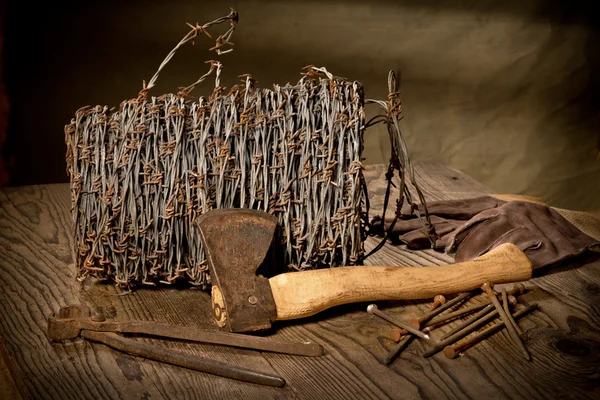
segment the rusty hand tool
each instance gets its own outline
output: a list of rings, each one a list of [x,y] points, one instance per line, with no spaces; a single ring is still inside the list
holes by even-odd
[[[453,344],[446,346],[443,351],[444,355],[449,358],[454,358],[457,356],[463,351],[471,347],[492,335],[501,330],[505,326],[505,322],[499,322],[472,336],[463,339]],[[517,319],[525,315],[534,310],[537,306],[537,304],[527,306],[523,309],[512,314],[513,319]]]
[[[133,355],[194,370],[220,376],[247,382],[269,386],[280,387],[285,386],[285,381],[282,377],[227,364],[212,360],[172,350],[151,345],[121,336],[116,333],[81,330],[81,337],[93,341],[99,342],[119,351]]]
[[[82,330],[104,332],[145,334],[153,336],[237,347],[265,351],[305,356],[323,356],[323,347],[317,343],[305,342],[290,342],[267,338],[194,328],[169,324],[146,321],[93,321],[90,317],[89,307],[82,305],[73,305],[59,309],[58,315],[51,315],[48,320],[48,337],[55,340],[72,339],[78,337]]]
[[[102,343],[119,351],[137,356],[220,376],[252,383],[270,386],[281,387],[285,386],[285,380],[281,377],[274,375],[226,364],[196,356],[139,342],[119,335],[115,332],[91,330],[85,329],[85,325],[80,322],[89,316],[89,308],[81,305],[60,308],[58,317],[51,316],[48,328],[48,336],[52,339],[69,339],[80,336],[86,339]],[[118,332],[139,333],[143,329],[131,331],[125,329]],[[112,327],[118,327],[118,323],[112,323]],[[88,325],[92,328],[98,328],[98,325]],[[100,328],[107,328],[111,325],[106,325]],[[62,321],[67,323],[61,325]]]
[[[226,326],[231,332],[242,332],[269,329],[274,320],[287,320],[310,316],[333,306],[362,301],[398,300],[431,298],[438,294],[451,294],[477,289],[487,280],[501,283],[528,280],[532,274],[531,263],[521,250],[511,244],[501,246],[477,259],[453,265],[418,268],[385,267],[381,266],[341,267],[279,274],[267,280],[262,271],[267,270],[269,250],[274,246],[277,218],[265,212],[248,209],[214,209],[198,217],[197,224],[208,263],[212,282],[213,306],[218,326]]]

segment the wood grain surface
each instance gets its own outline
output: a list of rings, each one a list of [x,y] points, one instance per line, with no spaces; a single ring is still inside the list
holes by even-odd
[[[284,340],[317,342],[325,347],[325,356],[313,358],[237,349],[221,346],[144,338],[138,340],[237,365],[283,376],[288,384],[280,389],[245,383],[126,355],[102,345],[80,339],[54,343],[45,336],[47,317],[62,306],[82,302],[109,319],[158,321],[216,330],[212,319],[209,294],[200,290],[177,287],[147,288],[129,292],[105,282],[76,280],[71,251],[70,197],[67,184],[4,188],[0,194],[0,333],[9,356],[10,370],[24,386],[28,397],[65,399],[132,398],[338,399],[499,398],[536,399],[599,398],[600,391],[600,262],[591,256],[539,273],[525,284],[528,290],[518,301],[539,304],[539,308],[519,322],[530,338],[526,343],[533,361],[526,361],[504,331],[467,350],[462,357],[450,360],[441,353],[427,359],[421,356],[431,345],[415,339],[389,367],[381,363],[394,343],[386,337],[394,326],[365,312],[367,303],[340,306],[301,320],[278,322],[272,336]],[[465,198],[482,195],[490,190],[461,173],[438,163],[422,163],[416,165],[416,173],[427,199]],[[451,257],[435,251],[409,251],[406,247],[388,244],[365,261],[369,265],[441,265],[453,262]],[[410,320],[426,312],[431,301],[378,301],[379,308],[395,317]],[[367,167],[372,214],[381,206],[385,187],[383,165]],[[432,332],[433,341],[454,326],[454,322]],[[377,244],[378,238],[369,238],[364,246],[368,250]]]

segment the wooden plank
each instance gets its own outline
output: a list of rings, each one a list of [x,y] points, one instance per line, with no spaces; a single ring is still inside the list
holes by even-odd
[[[288,340],[310,340],[322,344],[327,352],[323,357],[313,358],[152,339],[138,339],[193,354],[284,376],[288,383],[284,389],[269,388],[231,380],[125,355],[101,345],[80,340],[52,344],[45,336],[47,316],[62,306],[73,303],[86,303],[109,318],[150,320],[213,329],[208,293],[199,290],[175,288],[150,288],[127,292],[110,284],[88,280],[77,283],[71,253],[70,197],[67,184],[2,189],[0,193],[0,314],[0,333],[31,398],[128,398],[132,397],[173,398],[357,398],[479,398],[486,396],[505,398],[594,398],[599,389],[597,375],[600,354],[599,323],[600,266],[597,260],[586,259],[571,267],[549,271],[527,282],[529,292],[523,296],[523,301],[540,303],[540,309],[522,321],[521,325],[532,338],[526,343],[534,359],[527,363],[511,345],[505,333],[498,334],[469,350],[460,359],[450,360],[440,354],[425,360],[421,355],[429,346],[422,341],[414,341],[389,368],[380,362],[393,343],[386,338],[392,325],[365,313],[366,304],[340,306],[303,320],[279,323],[273,336]],[[467,198],[491,192],[462,173],[437,163],[420,163],[415,172],[428,199]],[[387,245],[365,262],[372,265],[435,265],[453,262],[449,256],[431,250],[415,252],[400,246]],[[399,318],[411,319],[425,312],[430,304],[426,301],[379,302],[381,308]],[[384,166],[368,166],[366,171],[373,210],[381,206]],[[369,238],[365,246],[372,249],[378,238]],[[451,324],[433,333],[436,337],[455,325]]]
[[[18,370],[12,358],[5,348],[4,340],[0,336],[0,399],[6,399],[19,400],[24,399],[27,393],[19,371]]]

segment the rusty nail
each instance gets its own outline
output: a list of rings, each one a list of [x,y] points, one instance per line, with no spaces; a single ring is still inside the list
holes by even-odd
[[[384,361],[385,364],[387,365],[391,364],[394,360],[407,345],[414,336],[412,335],[406,335],[392,350],[388,355]]]
[[[491,321],[498,316],[498,312],[492,308],[492,311],[480,318],[475,321],[453,335],[444,339],[439,342],[432,348],[428,351],[423,354],[423,357],[429,357],[444,349],[447,346],[461,339],[485,325]]]
[[[406,335],[409,332],[405,329],[392,329],[389,336],[393,341],[398,342],[401,340],[402,336]],[[442,295],[438,295],[434,297],[434,301],[431,306],[429,310],[433,310],[437,308],[446,304],[446,298]],[[420,329],[421,322],[420,324],[419,320],[423,319],[421,317],[420,319],[414,320],[408,322],[409,325],[416,329]],[[429,332],[429,330],[426,331]]]
[[[375,304],[371,304],[367,307],[367,311],[369,314],[373,314],[397,326],[405,329],[409,332],[415,335],[424,339],[429,339],[429,335],[426,334],[414,328],[404,321],[393,318],[386,314],[380,311]]]
[[[392,329],[390,332],[389,337],[393,340],[397,342],[400,341],[403,336],[409,334],[409,333],[406,329],[402,328],[398,329]],[[419,329],[420,327],[418,320],[411,320],[407,322],[410,326],[416,329]],[[430,331],[426,329],[421,330],[422,332],[427,333]]]
[[[493,304],[505,325],[513,341],[521,350],[526,360],[530,360],[530,356],[519,335],[511,322],[504,309],[498,300],[496,296],[490,283],[487,282],[482,285],[482,290],[486,292],[492,301]]]
[[[442,305],[446,304],[446,298],[442,295],[438,295],[434,297],[434,301],[430,307],[430,310],[433,310],[437,308]]]
[[[425,327],[430,327],[447,321],[479,310],[491,304],[491,300],[487,300],[475,305],[467,307],[463,309],[434,318],[428,321],[425,325]],[[510,299],[512,295],[518,295],[524,293],[525,289],[524,285],[521,283],[516,283],[507,293]],[[427,332],[431,331],[431,329],[426,328],[422,331]],[[514,300],[510,300],[511,302]]]
[[[515,320],[513,319],[509,309],[508,295],[506,290],[503,288],[501,292],[503,308],[508,318],[513,326],[519,337],[523,340],[527,340],[527,335],[523,333],[523,332],[519,327]]]
[[[405,334],[406,336],[407,331],[403,329],[392,329],[390,332],[389,337],[395,342],[399,342],[402,338]]]
[[[449,358],[455,358],[463,351],[475,345],[499,331],[505,326],[505,322],[499,322],[473,336],[465,338],[453,344],[446,346],[443,351],[444,355]],[[535,309],[538,305],[534,304],[512,314],[513,319],[517,319]]]
[[[451,300],[447,302],[439,307],[427,313],[417,320],[419,326],[425,323],[442,312],[466,300],[474,294],[471,292],[466,292],[460,294]]]
[[[479,305],[474,307],[483,308],[471,318],[465,321],[459,325],[452,329],[441,337],[442,340],[458,332],[476,321],[492,311],[494,308],[492,304],[491,300],[489,300]],[[517,299],[511,295],[507,297],[509,302],[513,306],[517,304]],[[472,309],[467,311],[474,311]]]
[[[449,308],[466,300],[472,296],[472,292],[466,292],[460,294],[451,300],[440,306],[430,311],[421,317],[415,320],[409,321],[408,324],[415,329],[419,329],[424,324],[428,325],[427,322],[434,317]],[[390,338],[395,341],[399,341],[403,335],[408,334],[408,330],[404,329],[394,329],[390,334]],[[428,332],[431,330],[426,328],[424,332]]]
[[[492,312],[494,308],[491,304],[485,305],[485,307],[470,318],[464,321],[449,331],[442,335],[440,339],[443,340],[470,326],[472,324]]]
[[[430,331],[432,326],[451,320],[458,317],[461,317],[467,314],[480,310],[485,307],[492,303],[490,302],[481,302],[481,303],[470,306],[454,312],[443,315],[432,319],[426,323],[424,331]]]
[[[471,318],[463,322],[443,335],[441,337],[441,341],[445,339],[468,327],[494,310],[494,308],[491,303],[491,301],[484,303],[485,304],[483,308]],[[516,305],[517,301],[515,297],[511,295],[507,297],[511,305]]]
[[[392,350],[388,355],[384,361],[386,365],[389,365],[400,353],[408,344],[413,336],[412,335],[408,335],[408,331],[405,329],[393,329],[390,333],[390,338],[394,341],[398,343]],[[431,310],[435,309],[447,303],[444,295],[439,295],[434,298],[434,301],[431,307]],[[417,329],[421,326],[417,319],[409,322],[409,324]]]
[[[515,295],[517,296],[522,294],[525,293],[525,287],[521,282],[514,284],[512,288],[509,290],[507,292],[508,295]]]

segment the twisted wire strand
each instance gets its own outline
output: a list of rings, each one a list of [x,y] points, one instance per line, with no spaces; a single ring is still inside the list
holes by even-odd
[[[379,217],[380,227],[374,230],[385,234],[379,245],[375,246],[365,257],[366,258],[380,249],[386,241],[388,235],[393,229],[402,212],[402,207],[405,203],[409,205],[411,210],[418,218],[433,248],[438,237],[428,211],[426,200],[418,184],[408,150],[399,125],[399,121],[402,117],[402,110],[396,78],[394,71],[390,71],[388,75],[388,101],[369,99],[365,100],[366,103],[379,105],[385,111],[385,115],[378,115],[372,118],[367,124],[386,123],[390,142],[390,159],[386,176],[388,182],[384,200],[382,215]],[[394,171],[396,171],[400,180],[394,218],[387,228],[383,227],[393,184]],[[409,184],[414,189],[421,204],[420,209],[416,204],[409,189]]]

